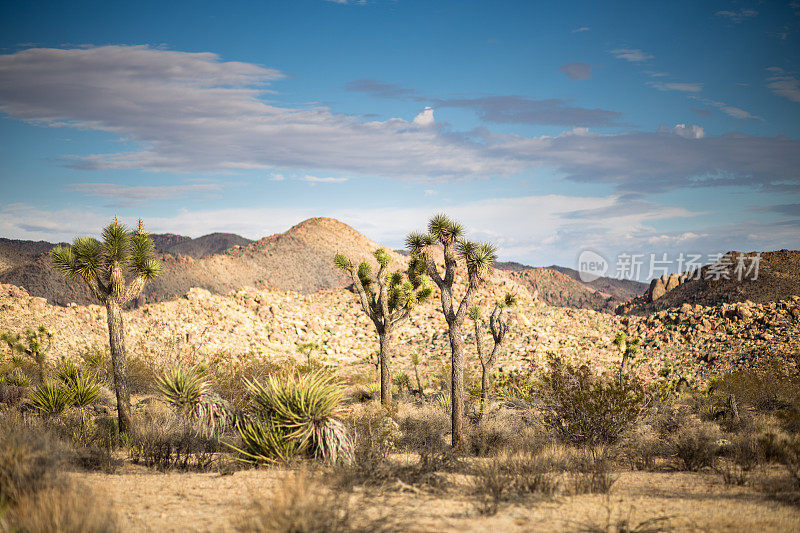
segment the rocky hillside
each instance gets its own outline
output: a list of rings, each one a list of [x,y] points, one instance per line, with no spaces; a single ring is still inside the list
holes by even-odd
[[[377,267],[371,253],[380,246],[346,225],[334,219],[316,218],[304,221],[283,233],[270,236],[243,246],[236,245],[222,253],[196,260],[189,256],[165,254],[160,255],[165,267],[163,275],[147,285],[138,303],[161,301],[183,296],[193,287],[203,288],[213,293],[220,294],[250,286],[288,290],[306,293],[348,285],[348,278],[334,267],[332,259],[338,250],[346,254],[356,261],[369,260]],[[41,255],[32,260],[13,266],[0,274],[0,282],[24,287],[31,295],[45,298],[52,303],[64,304],[72,302],[83,304],[96,303],[87,290],[79,284],[69,282],[51,267],[48,255]],[[397,266],[402,268],[407,260],[398,254],[391,252]],[[189,244],[193,241],[179,241],[173,247]]]
[[[213,233],[196,238],[191,238],[167,234],[163,235],[153,235],[154,243],[159,251],[173,255],[181,255],[190,257],[194,259],[201,259],[213,255],[222,253],[236,246],[245,246],[255,241],[245,238],[235,234],[227,233]],[[164,237],[176,237],[175,242],[169,243]]]
[[[780,250],[762,253],[756,263],[758,267],[757,276],[753,268],[755,253],[728,252],[719,263],[702,267],[699,271],[687,272],[680,275],[665,276],[653,281],[645,294],[618,308],[617,313],[642,315],[680,306],[685,303],[691,305],[712,306],[749,301],[760,304],[767,304],[800,295],[800,251]],[[744,268],[740,277],[736,269],[740,261]]]
[[[505,271],[505,274],[527,288],[531,294],[548,304],[554,306],[584,309],[592,309],[611,313],[620,302],[605,294],[589,288],[568,276],[550,268],[533,268],[529,267],[515,271]]]
[[[497,262],[495,268],[513,273],[514,277],[527,283],[530,289],[538,292],[540,298],[551,305],[594,309],[600,311],[611,312],[619,305],[642,294],[647,289],[647,285],[635,281],[601,277],[590,282],[581,281],[578,270],[554,265],[547,267],[532,267],[515,262]],[[557,273],[551,275],[548,270]],[[571,278],[571,282],[564,277]]]
[[[644,337],[644,351],[635,364],[640,375],[653,377],[669,362],[675,362],[683,375],[701,381],[719,370],[748,367],[768,357],[785,357],[800,349],[800,303],[797,298],[771,305],[745,304],[702,307],[687,306],[647,317],[622,317],[584,309],[554,307],[533,299],[526,290],[501,277],[494,277],[481,290],[477,301],[488,313],[495,300],[508,290],[517,290],[520,304],[508,310],[510,327],[507,348],[497,364],[504,369],[524,368],[529,362],[541,367],[551,350],[575,362],[585,362],[602,370],[615,370],[620,357],[612,343],[615,333],[622,329]],[[369,361],[378,344],[374,328],[362,312],[353,293],[341,287],[310,294],[251,288],[221,295],[193,287],[182,299],[150,304],[124,314],[125,327],[133,368],[159,369],[178,360],[193,361],[204,359],[232,366],[249,359],[299,357],[297,345],[314,341],[322,347],[316,356],[347,374],[369,377],[374,370]],[[94,305],[54,306],[16,286],[0,285],[0,330],[44,324],[56,334],[50,358],[71,357],[92,346],[107,347],[105,308]],[[437,299],[415,309],[409,322],[399,328],[393,369],[411,373],[410,353],[418,352],[422,357],[421,371],[428,377],[441,371],[448,358],[446,327]],[[473,328],[467,326],[467,364],[473,374],[479,369],[474,354]]]

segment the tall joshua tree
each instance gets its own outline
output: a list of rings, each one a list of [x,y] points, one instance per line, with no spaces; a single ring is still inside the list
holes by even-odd
[[[489,384],[489,373],[496,362],[498,356],[502,350],[508,328],[505,316],[505,309],[516,304],[517,298],[515,294],[507,293],[504,298],[496,303],[489,320],[489,326],[493,341],[493,346],[487,356],[482,337],[483,322],[478,305],[474,305],[469,308],[469,318],[474,322],[477,352],[482,371],[480,404],[481,414],[484,410]]]
[[[381,404],[388,407],[392,403],[389,364],[394,329],[407,320],[414,305],[425,302],[432,294],[432,289],[428,284],[428,279],[424,272],[419,271],[420,266],[418,262],[411,261],[407,277],[400,272],[388,273],[387,269],[392,259],[384,248],[380,248],[373,253],[380,266],[377,276],[373,276],[371,265],[365,261],[360,263],[357,268],[353,264],[344,254],[337,253],[334,258],[334,264],[350,275],[360,299],[362,309],[372,321],[378,333],[380,345],[379,359],[381,386]]]
[[[119,428],[120,432],[129,432],[132,428],[122,312],[123,305],[140,294],[147,281],[160,275],[163,267],[154,257],[154,245],[139,219],[138,231],[133,232],[120,223],[116,218],[102,230],[103,242],[90,237],[77,237],[71,247],[56,247],[50,252],[53,265],[70,279],[79,279],[85,282],[94,296],[106,307],[114,382],[116,391]],[[126,274],[132,278],[127,284],[125,278]]]
[[[442,310],[448,325],[448,333],[451,350],[451,381],[452,407],[451,411],[452,443],[454,448],[461,449],[463,440],[464,394],[464,341],[461,329],[478,287],[482,283],[484,274],[496,259],[495,247],[487,243],[476,243],[463,238],[463,226],[440,214],[435,216],[429,221],[427,233],[412,233],[406,238],[406,243],[414,258],[418,258],[424,263],[426,272],[439,288]],[[467,288],[460,302],[454,300],[453,290],[459,258],[466,264],[467,276]],[[441,274],[431,253],[433,246],[438,244],[442,246],[444,257],[444,275]]]
[[[641,352],[641,337],[630,337],[624,332],[619,332],[614,339],[613,343],[619,350],[622,355],[622,359],[619,374],[620,383],[622,383],[625,369],[627,365],[628,359],[634,357]]]

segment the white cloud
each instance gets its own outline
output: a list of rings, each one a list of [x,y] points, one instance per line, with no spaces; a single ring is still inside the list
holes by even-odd
[[[559,66],[559,70],[572,80],[577,81],[590,79],[592,76],[592,68],[589,63],[581,62],[572,62],[574,63],[569,63]]]
[[[649,82],[648,84],[661,91],[669,91],[688,92],[693,93],[702,91],[703,85],[702,83],[675,83],[653,82]]]
[[[426,108],[413,119],[413,123],[419,126],[428,126],[434,123],[434,110],[430,107],[424,107]]]
[[[341,177],[319,177],[311,175],[306,175],[302,177],[301,176],[300,181],[315,183],[342,183],[347,181],[347,178]]]
[[[753,18],[758,15],[757,11],[751,9],[747,9],[743,8],[736,12],[732,11],[725,10],[716,12],[715,14],[726,19],[733,24],[737,24],[742,22],[747,19]]]
[[[639,49],[616,49],[609,52],[619,59],[623,59],[630,62],[643,62],[655,57]]]
[[[286,179],[284,175],[280,173],[271,173],[269,179],[269,181],[283,181]]]
[[[590,27],[586,27],[585,26],[577,28],[573,30],[572,29],[572,33],[580,33],[588,31],[590,31]]]
[[[693,125],[678,124],[671,130],[676,134],[682,137],[690,139],[700,139],[704,137],[704,130],[701,126]]]
[[[800,80],[793,76],[783,71],[783,69],[776,67],[771,67],[766,70],[773,72],[773,76],[768,77],[766,86],[774,92],[775,94],[794,102],[800,102]]]
[[[424,195],[428,197],[434,196],[438,194],[438,191],[437,191],[433,189],[425,189],[424,191]]]
[[[483,127],[467,133],[448,130],[433,121],[433,109],[422,111],[413,122],[397,118],[368,122],[324,108],[296,109],[276,106],[262,99],[269,83],[284,76],[276,70],[246,63],[224,62],[214,55],[177,52],[141,47],[111,46],[72,50],[34,49],[0,56],[0,109],[13,118],[55,127],[74,127],[111,132],[128,141],[140,141],[140,150],[76,157],[70,162],[79,169],[134,169],[177,172],[261,169],[439,180],[455,178],[487,177],[533,171],[539,167],[553,169],[572,181],[609,183],[624,191],[662,191],[704,183],[716,185],[740,185],[757,188],[797,187],[797,169],[800,165],[800,142],[784,137],[764,137],[736,134],[690,139],[671,134],[641,131],[603,135],[577,130],[553,137],[498,135]],[[738,118],[757,118],[747,112],[719,102],[700,100]],[[507,98],[501,101],[503,111],[530,102]]]

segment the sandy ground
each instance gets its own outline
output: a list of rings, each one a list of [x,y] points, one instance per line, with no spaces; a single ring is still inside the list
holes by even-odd
[[[668,516],[670,529],[678,531],[728,531],[777,532],[800,531],[800,508],[770,500],[752,487],[732,487],[724,485],[716,475],[678,472],[621,472],[609,495],[562,496],[543,500],[530,499],[503,505],[496,516],[486,517],[478,515],[467,485],[462,483],[443,492],[435,493],[396,490],[372,491],[357,489],[351,497],[351,506],[373,518],[391,513],[400,525],[396,528],[403,533],[445,531],[474,532],[494,531],[584,531],[589,526],[599,526],[601,531],[617,531],[606,527],[606,523],[627,519],[631,527],[649,519]],[[232,523],[245,509],[253,497],[272,494],[285,472],[278,469],[246,470],[226,475],[215,473],[155,473],[143,468],[126,467],[121,474],[76,473],[72,475],[111,501],[117,512],[124,531],[233,531]]]

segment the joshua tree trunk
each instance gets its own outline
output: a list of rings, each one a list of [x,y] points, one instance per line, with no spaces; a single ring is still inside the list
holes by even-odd
[[[127,366],[123,324],[121,306],[109,296],[106,301],[106,305],[112,365],[116,392],[119,429],[120,433],[128,432],[132,427],[130,397],[127,376]]]
[[[463,371],[464,363],[464,343],[459,324],[450,324],[449,331],[449,337],[452,353],[452,374],[451,393],[452,405],[451,412],[452,434],[452,446],[457,450],[461,451],[463,446],[464,388],[464,375]]]
[[[380,367],[381,397],[381,403],[385,406],[389,406],[392,402],[391,379],[389,368],[389,359],[391,356],[391,351],[392,331],[390,325],[379,332],[380,350],[380,357],[379,355]]]

